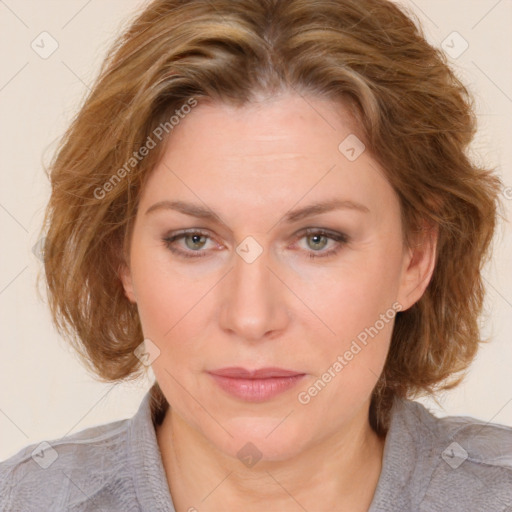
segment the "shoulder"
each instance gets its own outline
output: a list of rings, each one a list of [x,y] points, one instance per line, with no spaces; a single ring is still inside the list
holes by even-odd
[[[0,510],[87,510],[79,505],[100,495],[111,485],[122,485],[121,480],[130,478],[126,468],[126,440],[130,419],[125,419],[85,429],[72,435],[28,445],[11,457],[0,463]]]
[[[469,511],[474,510],[501,511],[512,504],[512,427],[484,421],[466,416],[455,416],[437,417],[418,401],[402,400],[399,407],[401,420],[396,420],[396,425],[415,447],[417,464],[414,473],[415,491],[419,497],[418,510],[459,510]]]

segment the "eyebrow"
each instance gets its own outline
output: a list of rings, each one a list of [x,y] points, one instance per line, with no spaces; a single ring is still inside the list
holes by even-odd
[[[333,199],[331,200],[312,204],[286,213],[283,220],[288,223],[292,223],[313,215],[316,215],[339,209],[348,209],[368,213],[370,212],[369,208],[359,203],[348,200]],[[207,220],[215,221],[224,224],[216,213],[208,208],[197,204],[189,203],[182,201],[174,201],[164,200],[156,203],[151,206],[146,210],[145,215],[158,210],[172,210],[177,211],[183,214]]]

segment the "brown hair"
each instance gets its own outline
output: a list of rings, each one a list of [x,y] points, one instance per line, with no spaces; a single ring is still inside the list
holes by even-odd
[[[484,294],[481,272],[495,227],[501,182],[492,169],[482,168],[470,161],[466,151],[477,129],[471,95],[449,67],[444,53],[428,44],[414,16],[386,0],[154,0],[142,11],[115,43],[103,64],[91,91],[65,135],[48,169],[52,190],[45,218],[44,263],[49,301],[56,328],[71,341],[88,368],[105,381],[138,378],[144,369],[133,350],[144,340],[136,306],[127,300],[119,276],[119,268],[127,259],[131,230],[142,187],[161,154],[162,143],[142,158],[139,150],[163,123],[172,137],[169,119],[193,99],[244,105],[258,97],[291,90],[302,95],[316,95],[349,106],[358,122],[359,136],[385,171],[400,200],[406,244],[425,221],[439,229],[435,272],[422,298],[408,310],[397,314],[388,358],[371,400],[370,423],[379,434],[387,431],[393,396],[410,397],[456,386],[475,354],[480,340],[478,325]],[[156,383],[152,394],[165,403]]]

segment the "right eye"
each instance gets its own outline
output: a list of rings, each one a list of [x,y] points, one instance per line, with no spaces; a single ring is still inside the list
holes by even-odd
[[[165,236],[162,240],[168,249],[182,257],[188,258],[193,257],[203,257],[208,255],[207,252],[202,250],[205,244],[207,239],[210,239],[207,233],[197,230],[193,229]],[[186,249],[178,248],[176,243],[180,240],[184,240],[187,248]]]

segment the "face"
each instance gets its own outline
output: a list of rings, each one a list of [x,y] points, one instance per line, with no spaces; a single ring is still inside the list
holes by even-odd
[[[161,159],[148,180],[142,193],[132,235],[129,264],[121,274],[127,297],[137,303],[144,334],[161,351],[151,366],[175,416],[232,457],[249,441],[268,459],[284,459],[322,442],[351,425],[368,426],[369,399],[385,363],[396,312],[410,307],[422,294],[431,275],[433,250],[415,253],[403,246],[399,201],[379,165],[355,138],[357,130],[344,107],[315,97],[304,98],[290,94],[241,108],[218,104],[198,104],[174,129]],[[215,377],[210,373],[227,367],[241,367],[249,370],[274,367],[293,371],[300,377],[270,379],[258,382]]]

